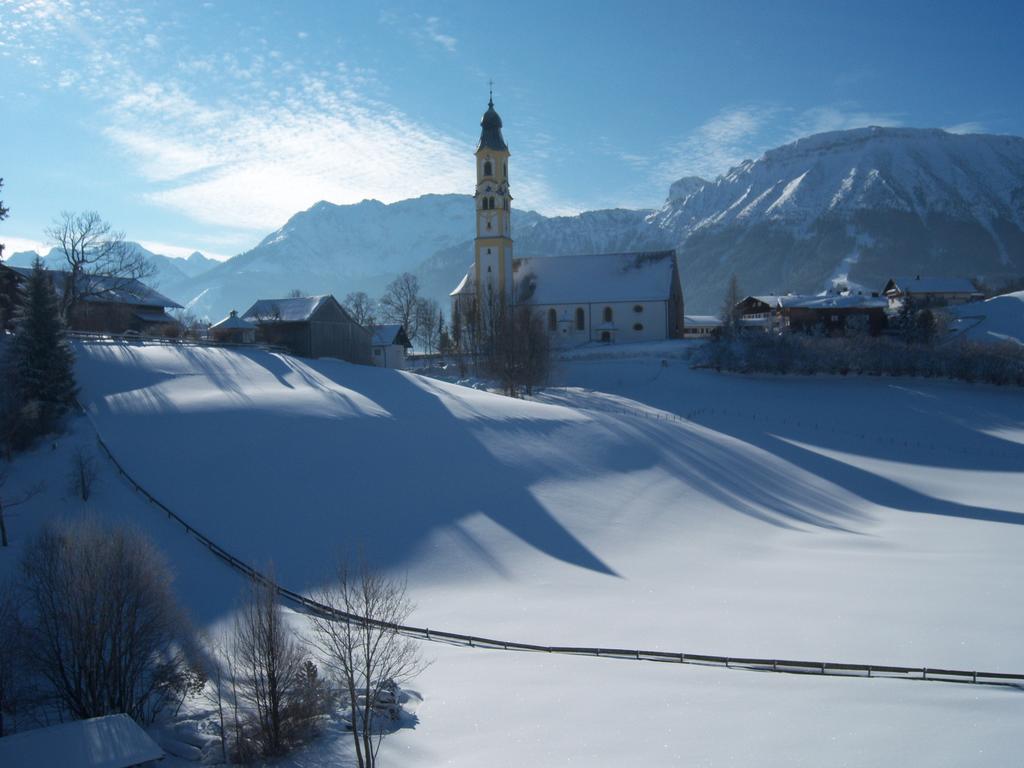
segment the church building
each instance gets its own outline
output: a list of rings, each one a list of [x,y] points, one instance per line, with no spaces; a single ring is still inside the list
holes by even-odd
[[[542,317],[554,346],[567,347],[593,342],[616,343],[683,338],[684,302],[675,250],[585,255],[514,258],[511,225],[511,200],[508,169],[510,153],[502,134],[502,123],[491,98],[481,121],[481,136],[476,152],[476,233],[473,263],[451,295],[453,316],[468,318],[488,302],[504,302],[508,307],[527,305]]]

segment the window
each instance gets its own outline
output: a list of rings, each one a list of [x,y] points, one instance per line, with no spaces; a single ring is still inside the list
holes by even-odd
[[[552,308],[548,310],[548,327],[549,331],[555,331],[557,327],[557,314],[555,309]]]
[[[603,322],[609,323],[613,321],[613,311],[611,307],[605,307],[603,311]]]
[[[507,163],[504,163],[503,166],[503,174],[506,178],[507,176]]]
[[[488,160],[484,163],[483,170],[483,174],[486,178],[493,175],[492,164],[490,160]]]
[[[638,305],[634,305],[633,309],[634,313],[642,313],[644,308],[642,304],[636,304]]]
[[[374,355],[379,357],[380,355],[381,357],[381,349],[379,348],[375,348],[374,351]]]
[[[633,330],[638,332],[643,331],[644,327],[642,323],[635,323],[633,326]]]
[[[585,328],[585,314],[583,308],[580,307],[575,310],[575,326],[577,331],[583,331]]]
[[[492,195],[492,197],[490,197],[490,209],[495,209],[495,199]]]

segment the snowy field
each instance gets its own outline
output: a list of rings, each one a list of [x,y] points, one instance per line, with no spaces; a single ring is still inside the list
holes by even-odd
[[[272,565],[280,582],[299,591],[318,587],[339,555],[360,549],[382,567],[408,578],[417,625],[530,642],[1024,672],[1024,559],[1024,399],[1018,390],[914,379],[739,377],[689,370],[687,342],[574,356],[559,362],[554,386],[529,403],[402,373],[253,351],[110,344],[80,344],[77,368],[89,420],[77,418],[73,433],[15,463],[18,484],[48,476],[48,489],[10,522],[15,546],[0,553],[0,569],[9,568],[25,539],[47,515],[74,511],[61,481],[75,443],[92,444],[94,425],[127,469],[161,501],[237,556],[258,566]],[[1016,764],[1024,748],[1024,691],[950,684],[795,676],[637,662],[472,650],[430,644],[424,650],[435,662],[413,685],[424,697],[417,726],[386,741],[383,756],[387,765],[1000,766]],[[157,541],[176,569],[178,591],[201,627],[214,629],[229,619],[241,587],[238,577],[139,498],[101,461],[104,472],[90,513],[131,520]],[[334,765],[350,746],[335,734],[290,760],[296,766]]]

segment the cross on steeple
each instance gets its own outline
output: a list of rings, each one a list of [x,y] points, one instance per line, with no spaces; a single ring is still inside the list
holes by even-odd
[[[489,106],[493,107],[493,79],[489,79]]]

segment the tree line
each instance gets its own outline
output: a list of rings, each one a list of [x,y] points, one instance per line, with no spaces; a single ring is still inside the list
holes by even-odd
[[[409,722],[401,687],[426,667],[417,643],[392,627],[405,622],[413,608],[403,583],[382,575],[361,562],[354,566],[343,561],[314,598],[329,608],[366,618],[347,623],[311,616],[305,632],[299,632],[281,605],[272,578],[247,582],[231,627],[215,638],[199,636],[174,596],[171,571],[160,552],[137,530],[82,519],[49,525],[25,547],[18,573],[0,588],[0,735],[61,721],[125,713],[142,723],[173,722],[186,704],[213,708],[216,736],[207,759],[247,764],[285,755],[318,735],[332,718],[341,718],[350,733],[356,766],[374,767],[383,738]]]

